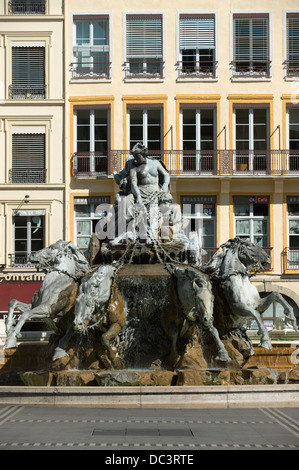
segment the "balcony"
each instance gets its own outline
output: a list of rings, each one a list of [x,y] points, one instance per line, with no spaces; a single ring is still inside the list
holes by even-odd
[[[264,60],[256,61],[232,61],[231,64],[232,73],[234,78],[270,78],[270,71],[271,61]]]
[[[239,177],[253,176],[257,177],[270,176],[285,176],[299,175],[299,151],[276,150],[252,151],[222,150],[200,151],[189,152],[180,150],[175,151],[162,151],[149,152],[150,156],[163,161],[171,175],[178,176],[232,176]],[[75,153],[72,160],[73,176],[79,178],[92,178],[112,175],[114,171],[118,172],[123,168],[130,151],[126,150],[112,150],[103,155],[90,152],[85,154],[79,154]]]
[[[176,64],[179,79],[212,79],[216,78],[216,71],[217,61],[205,61],[196,63],[193,61],[181,61]]]
[[[43,169],[26,169],[28,170],[20,169],[11,169],[9,172],[9,182],[12,183],[21,183],[25,184],[40,183],[44,183],[46,182],[46,178],[47,170]]]
[[[145,60],[139,59],[135,60],[131,60],[123,65],[123,69],[125,73],[125,79],[135,79],[139,80],[144,79],[154,80],[155,79],[164,79],[164,62],[160,59],[153,60],[143,59]]]
[[[286,77],[291,78],[298,78],[299,76],[299,60],[290,60],[284,62],[284,66],[286,73]]]
[[[35,267],[35,265],[34,264],[30,262],[30,257],[32,253],[18,252],[14,252],[16,253],[9,254],[8,256],[10,260],[10,266],[13,267],[23,267],[21,268],[30,267]]]
[[[21,100],[28,99],[45,99],[46,97],[46,85],[31,86],[23,85],[22,86],[10,85],[9,88],[9,98],[12,99],[17,99]]]
[[[36,15],[45,14],[46,12],[46,0],[22,0],[24,1],[16,0],[11,0],[8,4],[8,10],[10,14],[31,15]]]
[[[111,78],[111,62],[93,62],[87,63],[75,62],[70,64],[71,79],[74,80],[106,80]]]
[[[288,272],[295,271],[299,270],[299,248],[287,248],[289,247],[285,248],[282,254],[284,272]]]

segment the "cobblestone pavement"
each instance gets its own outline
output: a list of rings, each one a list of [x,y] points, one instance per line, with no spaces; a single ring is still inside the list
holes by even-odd
[[[299,408],[211,409],[115,409],[65,407],[21,406],[1,406],[0,411],[0,450],[80,450],[104,450],[108,451],[123,450],[174,451],[180,455],[201,450],[299,450]]]

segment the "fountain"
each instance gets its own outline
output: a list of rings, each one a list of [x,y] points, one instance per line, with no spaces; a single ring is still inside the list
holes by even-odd
[[[206,265],[202,261],[204,252],[195,232],[189,232],[180,211],[173,203],[170,191],[170,176],[162,162],[151,158],[143,145],[137,144],[128,158],[124,169],[114,177],[120,188],[112,208],[106,207],[93,235],[87,253],[81,253],[71,242],[59,241],[33,255],[30,261],[46,272],[45,280],[28,305],[15,300],[10,301],[6,327],[5,354],[13,360],[24,323],[29,319],[36,318],[49,324],[53,331],[46,349],[44,363],[38,370],[19,370],[18,374],[25,385],[92,385],[109,386],[132,385],[208,385],[273,383],[279,381],[279,374],[261,365],[249,366],[254,353],[252,343],[246,332],[246,322],[251,318],[257,322],[261,338],[260,347],[271,350],[271,340],[259,316],[275,300],[283,305],[287,321],[297,330],[296,322],[291,306],[278,294],[271,294],[262,300],[250,280],[251,272],[263,270],[270,259],[263,249],[247,240],[236,238],[228,240]],[[13,320],[15,309],[21,314],[18,321]],[[293,376],[298,380],[299,372],[294,365]]]

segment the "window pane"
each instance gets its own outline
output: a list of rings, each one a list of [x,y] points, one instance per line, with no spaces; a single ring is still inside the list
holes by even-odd
[[[79,218],[84,217],[90,217],[90,206],[88,205],[83,205],[79,204],[81,205],[75,205],[75,216]]]
[[[288,206],[288,214],[291,215],[295,216],[299,216],[299,204],[293,203],[289,203]]]
[[[240,216],[248,216],[250,213],[250,205],[248,204],[242,205],[236,204],[234,205],[235,215]]]
[[[93,41],[93,45],[108,45],[108,21],[106,20],[100,20],[93,23],[93,33],[94,37]]]
[[[236,234],[239,235],[246,235],[250,236],[250,224],[249,220],[236,220]]]
[[[253,212],[254,216],[268,216],[268,212],[269,206],[268,204],[254,204],[253,207]]]
[[[299,235],[299,220],[290,220],[289,223],[289,231],[290,235]]]
[[[76,23],[76,43],[78,46],[83,45],[89,45],[90,43],[90,25],[89,21],[79,21],[77,22]]]
[[[77,221],[77,235],[89,235],[91,234],[90,221]]]

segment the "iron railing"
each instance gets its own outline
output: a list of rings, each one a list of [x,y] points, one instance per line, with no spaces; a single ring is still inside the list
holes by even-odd
[[[299,175],[299,151],[277,150],[251,151],[223,150],[199,151],[186,151],[180,150],[164,151],[149,151],[150,156],[157,159],[162,160],[171,175],[184,176],[190,175],[205,176],[213,175],[224,176],[266,176]],[[82,154],[76,153],[73,156],[73,175],[76,177],[92,177],[102,175],[111,175],[115,171],[120,171],[124,166],[126,159],[130,154],[130,150],[111,150],[104,154],[99,154],[91,152]]]
[[[27,170],[21,169],[14,169],[14,168],[9,170],[9,182],[12,183],[25,183],[23,184],[32,183],[45,183],[46,181],[47,170],[45,169],[25,169]]]
[[[8,10],[10,14],[26,14],[30,15],[41,14],[45,14],[46,12],[46,0],[24,0],[22,1],[18,0],[11,0],[8,4]]]
[[[290,248],[288,247],[283,250],[282,254],[283,262],[283,266],[284,272],[289,271],[295,270],[299,270],[299,247],[297,248]]]
[[[270,77],[270,73],[271,61],[267,60],[255,60],[253,61],[231,61],[231,65],[233,76],[240,77],[240,78],[244,77],[244,78],[248,77],[253,78],[266,78]]]
[[[198,62],[192,61],[179,61],[176,65],[178,74],[178,78],[216,78],[216,71],[217,61],[202,61]]]
[[[45,99],[46,97],[46,85],[30,86],[24,85],[20,86],[14,85],[10,85],[9,88],[9,98],[12,99]]]
[[[109,79],[111,75],[110,73],[111,67],[111,62],[100,62],[102,63],[94,62],[87,63],[83,62],[75,62],[70,64],[70,68],[71,76],[72,80],[82,80],[95,79],[99,80],[104,79]]]
[[[33,253],[20,252],[17,252],[13,253],[8,255],[8,256],[10,260],[10,266],[15,267],[31,267],[35,266],[34,264],[30,262],[30,257],[32,254]]]
[[[123,64],[123,69],[125,73],[125,79],[160,79],[164,78],[164,62],[162,59],[150,60],[141,58],[140,60],[128,61]]]
[[[289,60],[284,62],[284,67],[286,72],[286,76],[289,77],[299,77],[299,60]]]

